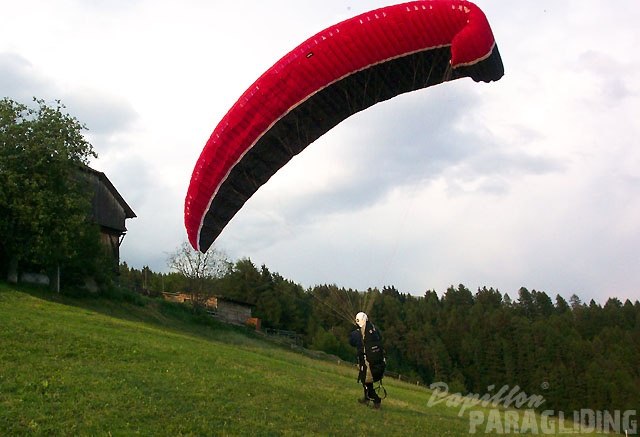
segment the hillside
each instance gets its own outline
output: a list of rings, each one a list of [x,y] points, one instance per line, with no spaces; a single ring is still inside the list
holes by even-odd
[[[565,430],[570,434],[577,430],[567,421],[562,424],[554,419],[533,422],[525,411],[498,414],[496,409],[463,408],[443,402],[433,405],[431,391],[387,378],[385,384],[388,394],[381,411],[366,408],[355,402],[362,390],[355,380],[357,371],[349,367],[313,359],[265,341],[243,330],[213,323],[197,323],[174,305],[140,298],[112,299],[97,298],[81,300],[49,295],[36,289],[14,289],[0,282],[0,435],[370,435],[468,435],[471,430],[488,436],[514,432],[514,427],[525,427],[533,434]]]

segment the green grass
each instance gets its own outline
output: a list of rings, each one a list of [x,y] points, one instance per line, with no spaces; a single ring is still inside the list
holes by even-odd
[[[469,435],[469,411],[478,410],[488,418],[489,410],[473,408],[460,415],[460,408],[441,404],[429,406],[431,391],[387,378],[384,383],[389,395],[380,411],[366,408],[355,401],[362,393],[354,368],[317,360],[265,341],[244,331],[209,322],[194,323],[190,315],[179,307],[152,300],[129,298],[110,300],[99,298],[81,300],[49,295],[34,288],[14,288],[0,282],[0,435],[165,436],[196,435],[243,435],[266,436],[309,435],[395,436],[418,435]],[[475,433],[486,435],[486,431],[485,423]]]

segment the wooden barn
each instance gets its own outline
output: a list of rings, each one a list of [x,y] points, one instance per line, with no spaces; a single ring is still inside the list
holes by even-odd
[[[125,223],[126,219],[134,218],[137,216],[104,173],[93,169],[89,167],[84,167],[83,170],[88,177],[88,181],[93,194],[90,217],[94,222],[100,226],[102,242],[108,247],[113,255],[116,270],[120,262],[119,249],[127,230]]]
[[[120,262],[119,249],[127,230],[125,224],[126,219],[135,218],[136,215],[104,173],[93,169],[87,166],[82,166],[79,171],[80,183],[86,186],[92,194],[91,209],[88,213],[88,219],[100,226],[101,241],[112,255],[113,263],[113,270],[117,273]],[[60,286],[60,271],[54,272],[52,279],[46,273],[34,273],[25,271],[20,274],[22,282],[51,285],[59,292]],[[96,287],[91,278],[87,278],[87,287],[93,291]],[[16,270],[14,282],[17,282],[18,273]]]

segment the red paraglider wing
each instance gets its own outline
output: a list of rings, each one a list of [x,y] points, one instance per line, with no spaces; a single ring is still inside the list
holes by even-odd
[[[462,77],[470,77],[474,80],[488,82],[500,79],[505,72],[492,32],[485,16],[478,7],[467,1],[426,0],[400,4],[371,11],[334,25],[308,39],[281,59],[261,76],[240,98],[218,124],[205,146],[195,166],[185,202],[185,223],[189,239],[194,248],[205,252],[250,196],[293,157],[326,132],[353,114],[397,95]]]

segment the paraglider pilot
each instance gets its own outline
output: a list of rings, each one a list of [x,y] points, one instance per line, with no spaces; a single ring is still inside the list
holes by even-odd
[[[382,343],[382,336],[369,320],[367,315],[363,312],[359,312],[355,317],[357,328],[350,334],[349,343],[357,349],[358,363],[359,369],[358,382],[362,383],[364,391],[364,397],[357,402],[368,406],[372,401],[374,408],[379,409],[381,404],[381,399],[374,389],[374,382],[381,381],[386,365]]]

